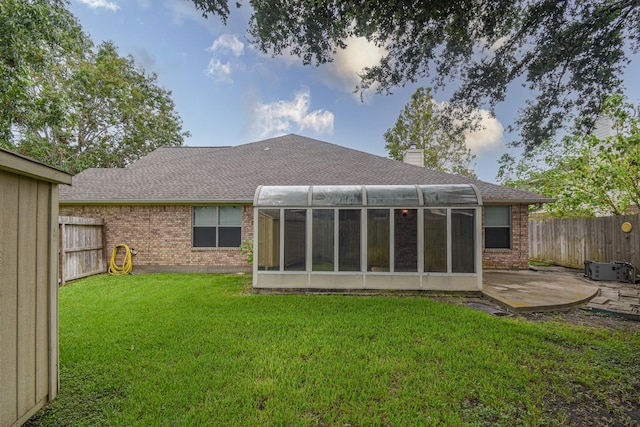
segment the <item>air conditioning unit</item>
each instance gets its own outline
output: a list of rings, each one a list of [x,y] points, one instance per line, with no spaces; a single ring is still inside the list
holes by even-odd
[[[584,276],[593,280],[606,281],[619,281],[632,283],[636,283],[636,274],[634,266],[630,263],[617,261],[610,263],[602,263],[590,261],[584,261]]]

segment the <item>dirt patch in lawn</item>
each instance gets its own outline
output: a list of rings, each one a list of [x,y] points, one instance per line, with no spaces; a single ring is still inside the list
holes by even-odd
[[[584,306],[580,306],[571,310],[565,311],[530,313],[520,313],[511,315],[514,317],[536,322],[545,322],[554,321],[565,322],[576,325],[581,326],[597,328],[602,328],[614,331],[627,332],[640,332],[640,321],[630,319],[613,314],[605,314],[592,311]],[[434,295],[428,297],[437,301],[466,306],[472,308],[479,309],[490,314],[494,310],[496,315],[501,316],[508,312],[506,310],[485,298],[444,295]]]
[[[559,321],[587,327],[602,328],[614,331],[627,332],[640,332],[640,322],[623,318],[615,315],[607,315],[593,312],[587,309],[578,308],[567,312],[535,313],[519,314],[518,317],[531,321],[537,321],[541,322],[550,321]]]

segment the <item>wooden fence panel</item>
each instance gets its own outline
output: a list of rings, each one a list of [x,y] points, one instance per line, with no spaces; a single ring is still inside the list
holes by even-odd
[[[592,218],[532,220],[529,223],[529,235],[530,257],[535,260],[544,261],[575,268],[583,268],[585,261],[605,262],[622,261],[632,263],[636,268],[640,268],[640,215],[630,215]],[[632,228],[630,232],[626,233],[622,230],[622,225],[626,222],[630,223]]]
[[[63,285],[68,281],[106,272],[106,265],[104,247],[104,221],[99,219],[72,217],[61,217],[59,218],[60,234],[60,284]]]

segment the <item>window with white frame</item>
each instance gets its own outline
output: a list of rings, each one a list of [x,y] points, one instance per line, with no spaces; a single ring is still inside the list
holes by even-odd
[[[242,206],[193,206],[192,247],[239,247],[241,243],[242,217]]]
[[[484,220],[485,248],[490,249],[511,249],[511,206],[505,205],[499,206],[484,206]]]

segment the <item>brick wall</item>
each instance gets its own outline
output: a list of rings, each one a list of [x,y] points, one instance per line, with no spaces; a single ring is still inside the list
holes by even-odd
[[[483,268],[490,269],[527,269],[529,265],[528,222],[528,205],[513,205],[511,211],[512,242],[511,249],[485,249],[483,246]],[[484,241],[484,228],[483,230],[483,243]]]
[[[101,218],[105,220],[106,251],[108,257],[117,244],[124,243],[138,251],[133,260],[134,267],[154,267],[145,270],[166,271],[169,266],[179,271],[221,271],[248,270],[246,256],[242,255],[239,248],[192,248],[192,207],[176,205],[158,206],[153,205],[91,206],[72,206],[62,205],[60,209],[60,215]],[[242,219],[242,241],[253,238],[253,210],[251,206],[243,206]],[[194,268],[176,268],[179,266],[189,266]],[[239,269],[234,267],[245,267]]]
[[[240,252],[239,248],[193,248],[191,240],[192,214],[191,206],[172,205],[162,206],[141,205],[107,206],[71,206],[65,205],[60,207],[60,215],[101,218],[105,221],[106,250],[109,257],[116,244],[125,243],[136,250],[137,254],[134,258],[134,267],[147,267],[148,271],[166,271],[172,267],[177,271],[220,271],[249,270],[246,258]],[[512,249],[483,249],[483,269],[527,269],[529,264],[528,229],[528,205],[513,205],[512,210]],[[242,216],[242,241],[253,239],[253,210],[251,206],[244,206]]]

